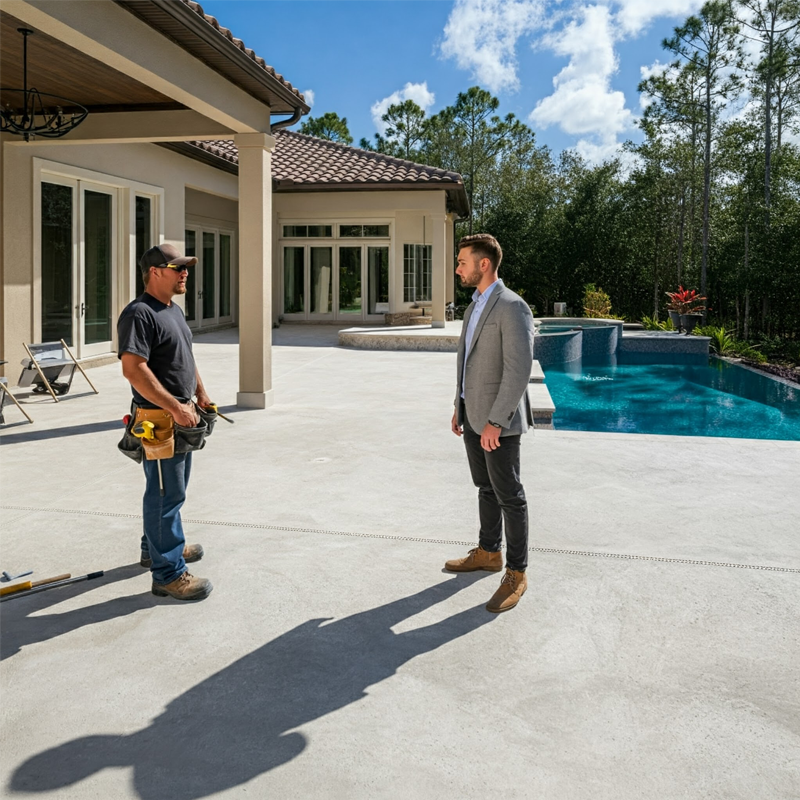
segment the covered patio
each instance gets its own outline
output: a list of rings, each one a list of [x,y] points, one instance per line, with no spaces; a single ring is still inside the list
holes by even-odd
[[[272,402],[270,335],[272,324],[272,201],[270,160],[274,144],[272,115],[294,121],[309,110],[302,96],[282,76],[189,0],[98,0],[90,5],[80,0],[8,0],[0,10],[3,44],[3,86],[23,86],[21,28],[29,29],[28,77],[39,90],[82,104],[90,111],[87,119],[63,138],[52,140],[2,134],[2,304],[4,309],[0,346],[4,358],[15,365],[24,355],[21,342],[41,341],[49,331],[71,341],[81,360],[107,360],[114,349],[114,320],[123,306],[137,294],[138,213],[146,217],[147,246],[165,241],[186,248],[186,199],[188,189],[238,201],[238,320],[240,335],[237,405],[262,409]],[[235,177],[149,145],[222,139],[236,141],[241,168]],[[44,226],[53,203],[68,203],[73,212],[62,233],[64,257],[54,268]],[[40,201],[42,184],[63,188]],[[59,305],[47,303],[50,291]],[[138,199],[148,202],[142,213]]]

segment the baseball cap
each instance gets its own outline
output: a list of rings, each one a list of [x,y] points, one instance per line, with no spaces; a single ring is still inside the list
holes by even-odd
[[[146,274],[151,267],[161,267],[169,265],[182,266],[193,266],[197,264],[197,257],[182,256],[177,248],[169,244],[163,244],[151,248],[144,253],[139,262],[141,271]]]

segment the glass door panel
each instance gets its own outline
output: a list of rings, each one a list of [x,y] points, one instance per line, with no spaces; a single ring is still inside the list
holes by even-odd
[[[81,309],[83,317],[84,343],[88,345],[111,341],[112,335],[111,322],[112,280],[112,195],[104,193],[84,190],[84,253],[83,276],[83,304]]]
[[[74,202],[74,187],[42,182],[41,187],[41,291],[42,341],[57,341],[63,338],[69,346],[73,346],[73,311],[75,304],[73,289],[73,281],[75,242],[73,236]]]
[[[231,235],[221,233],[219,237],[219,318],[227,318],[231,317],[231,290],[232,264]]]
[[[185,315],[188,323],[192,323],[196,322],[196,303],[198,291],[197,280],[197,265],[189,267],[186,284],[185,305]],[[195,231],[187,229],[185,232],[185,256],[197,257],[197,237]]]
[[[382,314],[389,312],[389,247],[368,247],[367,272],[368,302],[367,313],[371,315]]]
[[[204,321],[210,321],[216,319],[216,234],[203,231],[202,236],[203,247],[202,260],[202,316]]]
[[[303,313],[305,309],[304,284],[304,263],[305,247],[284,247],[284,314]]]
[[[139,262],[144,253],[153,246],[152,237],[152,200],[148,197],[136,196],[135,201],[135,255],[136,261],[134,265],[135,275],[135,296],[139,297],[144,291],[144,285]]]
[[[362,247],[340,247],[339,252],[339,287],[338,306],[339,316],[362,316],[362,276],[361,272],[362,256]]]
[[[310,263],[311,273],[310,277],[311,299],[310,314],[328,314],[332,313],[333,296],[332,277],[333,279],[332,264],[333,251],[331,247],[310,247]]]

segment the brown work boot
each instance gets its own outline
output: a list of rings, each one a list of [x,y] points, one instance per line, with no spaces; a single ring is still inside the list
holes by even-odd
[[[184,572],[179,578],[165,585],[152,584],[152,593],[157,596],[163,597],[170,596],[176,599],[189,601],[203,599],[211,593],[213,586],[209,580],[192,576],[189,572]]]
[[[486,607],[488,611],[497,613],[509,610],[517,605],[521,597],[525,592],[527,588],[527,579],[525,571],[516,571],[507,568],[503,579],[500,586],[490,600]]]
[[[447,561],[445,565],[445,570],[453,572],[468,572],[482,570],[493,572],[499,572],[502,568],[502,556],[500,552],[489,552],[479,547],[470,550],[466,557]]]
[[[190,563],[197,562],[203,558],[204,552],[202,545],[196,544],[185,545],[183,552],[183,557],[185,562]],[[142,553],[140,561],[141,566],[149,569],[152,565],[152,558]]]

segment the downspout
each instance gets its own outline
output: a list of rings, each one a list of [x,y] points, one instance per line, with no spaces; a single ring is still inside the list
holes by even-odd
[[[298,122],[304,113],[302,108],[297,107],[290,118],[277,121],[278,122],[270,122],[271,131],[288,127]]]

